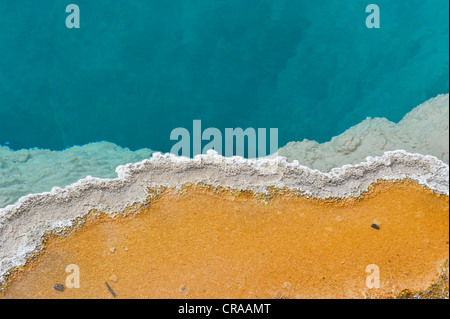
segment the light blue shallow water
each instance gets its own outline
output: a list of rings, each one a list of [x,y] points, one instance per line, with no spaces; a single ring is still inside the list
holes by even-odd
[[[381,11],[381,29],[367,29],[365,23],[368,1],[240,0],[173,0],[169,1],[151,0],[100,0],[46,1],[17,0],[0,2],[0,144],[8,142],[13,149],[36,147],[59,150],[73,145],[105,140],[133,149],[145,147],[168,152],[174,142],[169,139],[170,132],[177,127],[192,128],[192,119],[201,119],[203,127],[279,127],[279,146],[293,140],[311,139],[324,142],[367,117],[384,117],[396,122],[415,106],[440,93],[448,93],[448,1],[444,0],[375,0]],[[79,5],[81,12],[81,29],[67,29],[65,7],[72,2]]]

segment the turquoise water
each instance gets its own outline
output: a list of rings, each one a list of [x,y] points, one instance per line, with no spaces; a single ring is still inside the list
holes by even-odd
[[[130,149],[147,148],[168,152],[174,143],[168,138],[175,127],[184,127],[191,130],[193,119],[201,119],[203,127],[216,127],[222,130],[227,127],[279,128],[279,146],[294,140],[308,139],[325,142],[367,117],[384,117],[397,122],[410,110],[427,99],[448,91],[448,22],[448,0],[398,0],[375,0],[381,11],[381,29],[367,29],[365,23],[368,1],[238,0],[195,1],[181,0],[162,1],[152,0],[96,0],[46,1],[0,1],[0,144],[7,143],[13,149],[37,147],[56,150],[97,141],[109,141]],[[67,29],[65,7],[71,3],[79,4],[81,12],[81,29]]]

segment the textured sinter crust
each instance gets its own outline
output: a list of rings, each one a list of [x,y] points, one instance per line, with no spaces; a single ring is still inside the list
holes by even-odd
[[[116,178],[115,170],[117,166],[127,163],[134,163],[150,157],[153,152],[149,149],[144,149],[133,151],[108,142],[98,142],[79,146],[74,146],[61,151],[54,151],[36,148],[13,151],[8,146],[0,146],[0,208],[13,204],[21,197],[30,194],[48,191],[55,187],[64,187],[90,175],[102,178]]]
[[[443,94],[429,100],[413,109],[400,122],[396,124],[384,118],[368,118],[359,124],[349,129],[340,135],[332,138],[330,142],[320,144],[315,141],[305,140],[301,142],[291,142],[280,149],[278,155],[286,157],[289,161],[297,160],[304,165],[325,172],[334,167],[338,167],[347,164],[355,164],[364,160],[366,156],[381,156],[384,152],[401,149],[410,152],[431,155],[435,156],[448,164],[449,160],[449,94]]]

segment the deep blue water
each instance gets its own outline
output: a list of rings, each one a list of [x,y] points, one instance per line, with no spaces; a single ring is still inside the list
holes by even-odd
[[[226,127],[279,128],[279,146],[293,140],[309,139],[324,142],[367,117],[384,117],[397,122],[410,110],[427,99],[448,91],[449,80],[448,51],[448,0],[373,0],[369,1],[305,0],[195,0],[94,0],[48,1],[16,0],[0,1],[0,144],[8,142],[13,149],[37,147],[55,149],[104,140],[134,149],[145,147],[168,152],[174,143],[168,137],[175,127],[191,128],[193,119],[200,119],[204,128],[211,126],[222,130]],[[65,7],[71,3],[79,4],[81,12],[81,29],[67,29]],[[375,2],[381,10],[381,29],[367,29],[365,6]]]

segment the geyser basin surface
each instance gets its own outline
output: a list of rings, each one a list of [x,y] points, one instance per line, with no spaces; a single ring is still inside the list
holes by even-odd
[[[379,0],[381,29],[366,29],[366,4],[337,1],[270,0],[254,1],[139,1],[78,0],[82,18],[80,30],[65,28],[65,4],[57,1],[42,3],[22,0],[0,3],[0,50],[0,145],[0,178],[0,283],[9,297],[41,296],[74,297],[74,290],[58,296],[54,285],[63,283],[61,274],[75,256],[85,276],[77,297],[105,297],[107,279],[120,297],[285,297],[390,297],[404,289],[423,290],[438,277],[442,264],[448,265],[448,93],[448,72],[448,2],[411,0],[406,7],[401,1]],[[149,149],[167,151],[171,148],[170,132],[177,127],[189,127],[196,118],[209,128],[278,128],[280,146],[297,139],[279,151],[285,158],[247,160],[239,157],[225,158],[213,152],[190,159],[154,153]],[[376,291],[364,289],[364,269],[369,263],[380,266],[382,288]],[[136,281],[142,278],[148,281],[143,286]]]

